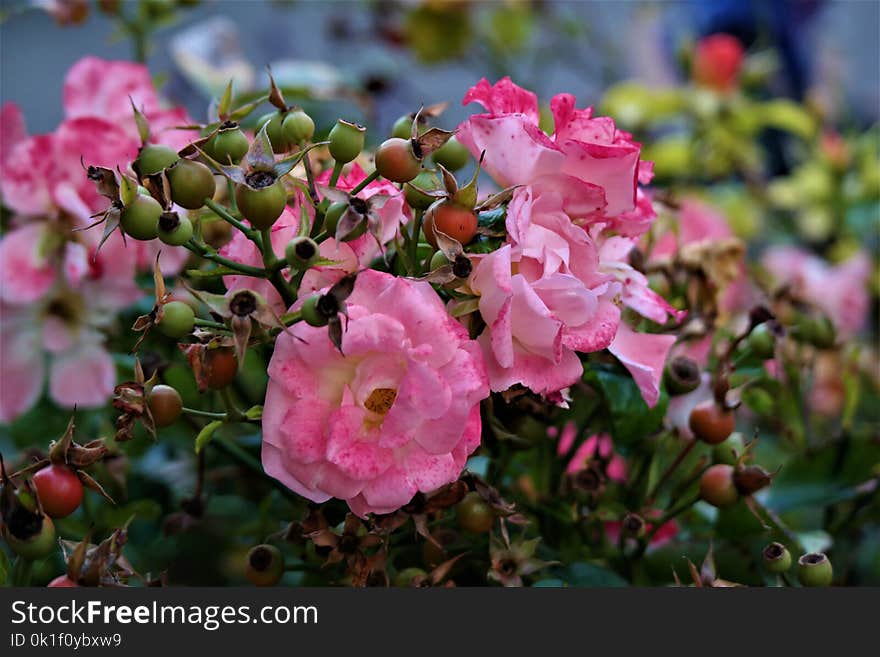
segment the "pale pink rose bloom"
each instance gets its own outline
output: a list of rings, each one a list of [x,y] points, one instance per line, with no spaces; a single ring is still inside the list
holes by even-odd
[[[120,234],[113,234],[94,260],[82,244],[67,242],[62,266],[66,275],[55,280],[47,292],[31,303],[9,303],[0,299],[0,371],[4,372],[0,384],[0,422],[9,422],[28,410],[41,395],[48,374],[50,398],[67,409],[75,406],[88,408],[101,406],[111,397],[116,379],[115,364],[103,345],[103,331],[113,326],[117,312],[143,296],[135,281],[134,262],[128,257]],[[3,242],[19,239],[16,234],[45,224],[29,224],[6,235]]]
[[[638,333],[634,331],[625,323],[621,323],[615,336],[608,349],[629,371],[637,385],[643,398],[649,407],[654,407],[659,399],[661,382],[668,353],[676,338],[672,335]]]
[[[479,348],[467,335],[466,330],[449,315],[430,285],[367,269],[358,276],[354,291],[347,301],[348,318],[340,352],[329,340],[326,328],[315,328],[301,322],[279,335],[268,370],[270,378],[263,414],[263,464],[266,472],[306,498],[320,503],[332,497],[344,499],[356,514],[389,513],[408,503],[417,491],[428,492],[457,479],[469,454],[479,445],[481,428],[479,402],[488,396],[488,383]]]
[[[195,131],[175,129],[180,126],[189,125],[193,123],[183,107],[169,108],[163,107],[147,67],[133,62],[105,60],[94,56],[88,56],[81,59],[68,71],[63,88],[63,100],[66,118],[93,117],[103,118],[119,125],[134,138],[138,138],[137,127],[134,121],[132,102],[143,113],[150,123],[152,143],[162,143],[178,151],[199,136]]]
[[[683,199],[678,217],[677,233],[672,231],[666,232],[657,239],[650,251],[649,260],[655,260],[672,257],[680,246],[704,241],[713,241],[728,238],[734,235],[725,217],[717,210],[700,201],[693,199]]]
[[[530,184],[542,190],[563,193],[565,211],[579,221],[615,217],[636,211],[636,192],[640,171],[640,145],[632,140],[631,135],[617,129],[612,119],[592,116],[592,108],[576,109],[574,96],[561,93],[550,100],[556,131],[550,137],[539,128],[539,109],[536,95],[517,86],[507,77],[492,85],[484,78],[466,93],[462,104],[480,103],[488,111],[470,117],[457,129],[457,138],[477,157],[485,150],[484,168],[502,186]],[[647,169],[642,173],[647,179],[650,174]]]
[[[871,269],[870,257],[861,250],[843,263],[832,265],[817,256],[796,247],[773,247],[764,254],[762,262],[774,277],[778,285],[789,284],[794,294],[822,310],[835,325],[839,337],[845,339],[852,337],[860,331],[865,324],[870,302],[868,285]]]
[[[518,382],[540,394],[553,393],[574,383],[583,371],[575,351],[590,352],[607,348],[616,333],[620,312],[612,300],[621,287],[600,271],[597,249],[587,233],[573,224],[563,210],[560,197],[550,192],[537,196],[529,186],[516,191],[508,208],[507,227],[510,243],[491,253],[479,257],[469,282],[471,289],[480,296],[479,310],[488,327],[478,339],[484,351],[492,389],[501,392]]]
[[[621,283],[623,291],[621,298],[623,303],[644,317],[660,324],[665,324],[669,317],[679,322],[688,312],[677,310],[658,294],[650,288],[647,277],[629,264],[629,254],[637,246],[634,239],[621,236],[606,237],[601,233],[595,237],[599,245],[600,270],[612,276]]]

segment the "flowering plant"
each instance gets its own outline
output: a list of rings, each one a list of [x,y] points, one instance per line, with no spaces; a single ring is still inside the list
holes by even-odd
[[[373,148],[365,127],[345,119],[324,124],[290,103],[270,74],[265,96],[237,102],[231,81],[204,125],[160,101],[144,66],[86,58],[70,69],[64,89],[65,120],[49,135],[28,136],[16,105],[1,110],[0,192],[8,215],[0,245],[0,419],[17,431],[50,400],[76,417],[44,453],[31,440],[32,458],[7,457],[0,496],[4,541],[26,563],[65,560],[56,586],[200,580],[182,571],[187,535],[216,540],[231,551],[252,544],[240,575],[259,585],[290,581],[409,585],[664,582],[675,548],[706,561],[694,584],[773,583],[789,550],[799,552],[802,583],[828,583],[832,577],[825,536],[793,531],[780,515],[793,482],[776,468],[786,448],[798,457],[829,446],[817,441],[805,400],[810,399],[820,427],[835,426],[863,460],[877,454],[859,420],[858,386],[868,375],[865,358],[852,348],[867,319],[871,262],[863,252],[836,266],[789,246],[766,251],[760,271],[751,276],[744,244],[725,217],[692,186],[653,187],[654,166],[635,137],[564,92],[549,100],[550,128],[537,96],[508,79],[476,81],[462,101],[483,107],[451,130],[441,129],[441,107],[416,108]],[[699,47],[693,78],[720,104],[736,93],[740,52],[727,40],[714,40]],[[857,521],[877,489],[877,474],[854,464],[826,503],[849,533],[864,531]],[[123,555],[129,520],[163,531],[183,555],[145,554],[138,570]],[[742,537],[717,547],[720,575],[707,542],[715,533]],[[148,486],[170,484],[172,498],[148,504]],[[101,512],[91,509],[84,487],[103,497]],[[747,565],[729,554],[757,548]],[[224,516],[238,528],[224,534],[215,523]],[[761,427],[779,437],[766,452]],[[271,111],[255,121],[254,110],[268,101]],[[107,540],[91,544],[94,523]]]

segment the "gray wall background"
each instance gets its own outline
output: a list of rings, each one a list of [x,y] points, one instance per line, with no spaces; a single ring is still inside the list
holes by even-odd
[[[405,49],[393,48],[370,36],[370,2],[271,2],[263,0],[203,0],[199,7],[182,13],[180,22],[160,31],[148,61],[151,71],[170,76],[164,91],[173,101],[186,103],[194,117],[203,118],[208,100],[177,74],[167,46],[174,34],[219,15],[229,17],[238,28],[243,52],[258,71],[267,63],[287,58],[328,61],[355,82],[376,74],[391,83],[386,91],[377,95],[377,121],[384,129],[399,115],[425,102],[447,99],[454,101],[444,123],[450,126],[465,113],[456,101],[480,77],[511,73],[520,84],[534,88],[542,98],[563,90],[576,93],[582,105],[595,103],[609,84],[633,76],[659,84],[675,77],[670,54],[680,36],[694,32],[695,4],[684,2],[543,2],[543,11],[576,21],[584,34],[573,41],[562,39],[553,24],[541,25],[531,54],[499,66],[476,55],[467,60],[424,66]],[[84,54],[126,59],[133,57],[130,43],[111,40],[112,22],[95,11],[83,25],[61,28],[44,11],[20,11],[25,0],[0,0],[7,18],[0,26],[0,102],[14,101],[23,107],[30,132],[51,131],[61,118],[61,87],[66,69]],[[842,92],[844,113],[855,112],[863,124],[877,120],[880,97],[878,29],[880,25],[880,3],[873,0],[823,3],[801,37],[814,78],[832,94]],[[332,23],[342,17],[356,37],[339,40],[328,37]]]

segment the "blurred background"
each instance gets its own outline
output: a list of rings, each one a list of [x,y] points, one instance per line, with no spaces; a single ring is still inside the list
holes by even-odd
[[[265,66],[269,63],[284,87],[302,87],[303,97],[357,99],[368,123],[385,129],[400,115],[441,99],[458,99],[479,77],[497,78],[507,74],[545,99],[563,90],[575,93],[583,105],[597,103],[611,83],[632,78],[652,86],[670,86],[684,79],[680,51],[698,37],[717,32],[732,33],[752,51],[766,51],[774,94],[817,103],[837,122],[864,128],[880,117],[880,82],[878,78],[880,2],[801,0],[672,2],[528,1],[488,2],[384,0],[354,2],[207,0],[177,3],[164,0],[101,3],[132,20],[127,27],[120,18],[64,0],[2,0],[3,36],[0,46],[0,101],[14,100],[22,106],[31,132],[49,131],[61,120],[60,88],[69,64],[85,54],[122,59],[145,58],[154,74],[167,82],[163,89],[169,100],[186,105],[195,119],[204,118],[209,100],[234,75],[238,93],[266,85]],[[451,127],[468,112],[454,101],[443,121]],[[142,11],[150,12],[150,22],[134,19]]]

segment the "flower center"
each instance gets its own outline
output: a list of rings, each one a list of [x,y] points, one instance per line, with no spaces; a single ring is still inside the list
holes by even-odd
[[[384,416],[390,410],[396,399],[397,394],[397,390],[392,388],[376,388],[371,393],[368,398],[363,402],[366,409],[376,414]]]
[[[57,297],[50,301],[45,309],[45,315],[55,317],[62,321],[65,325],[72,326],[76,326],[79,322],[83,308],[82,300],[79,296],[68,293],[62,296]]]

